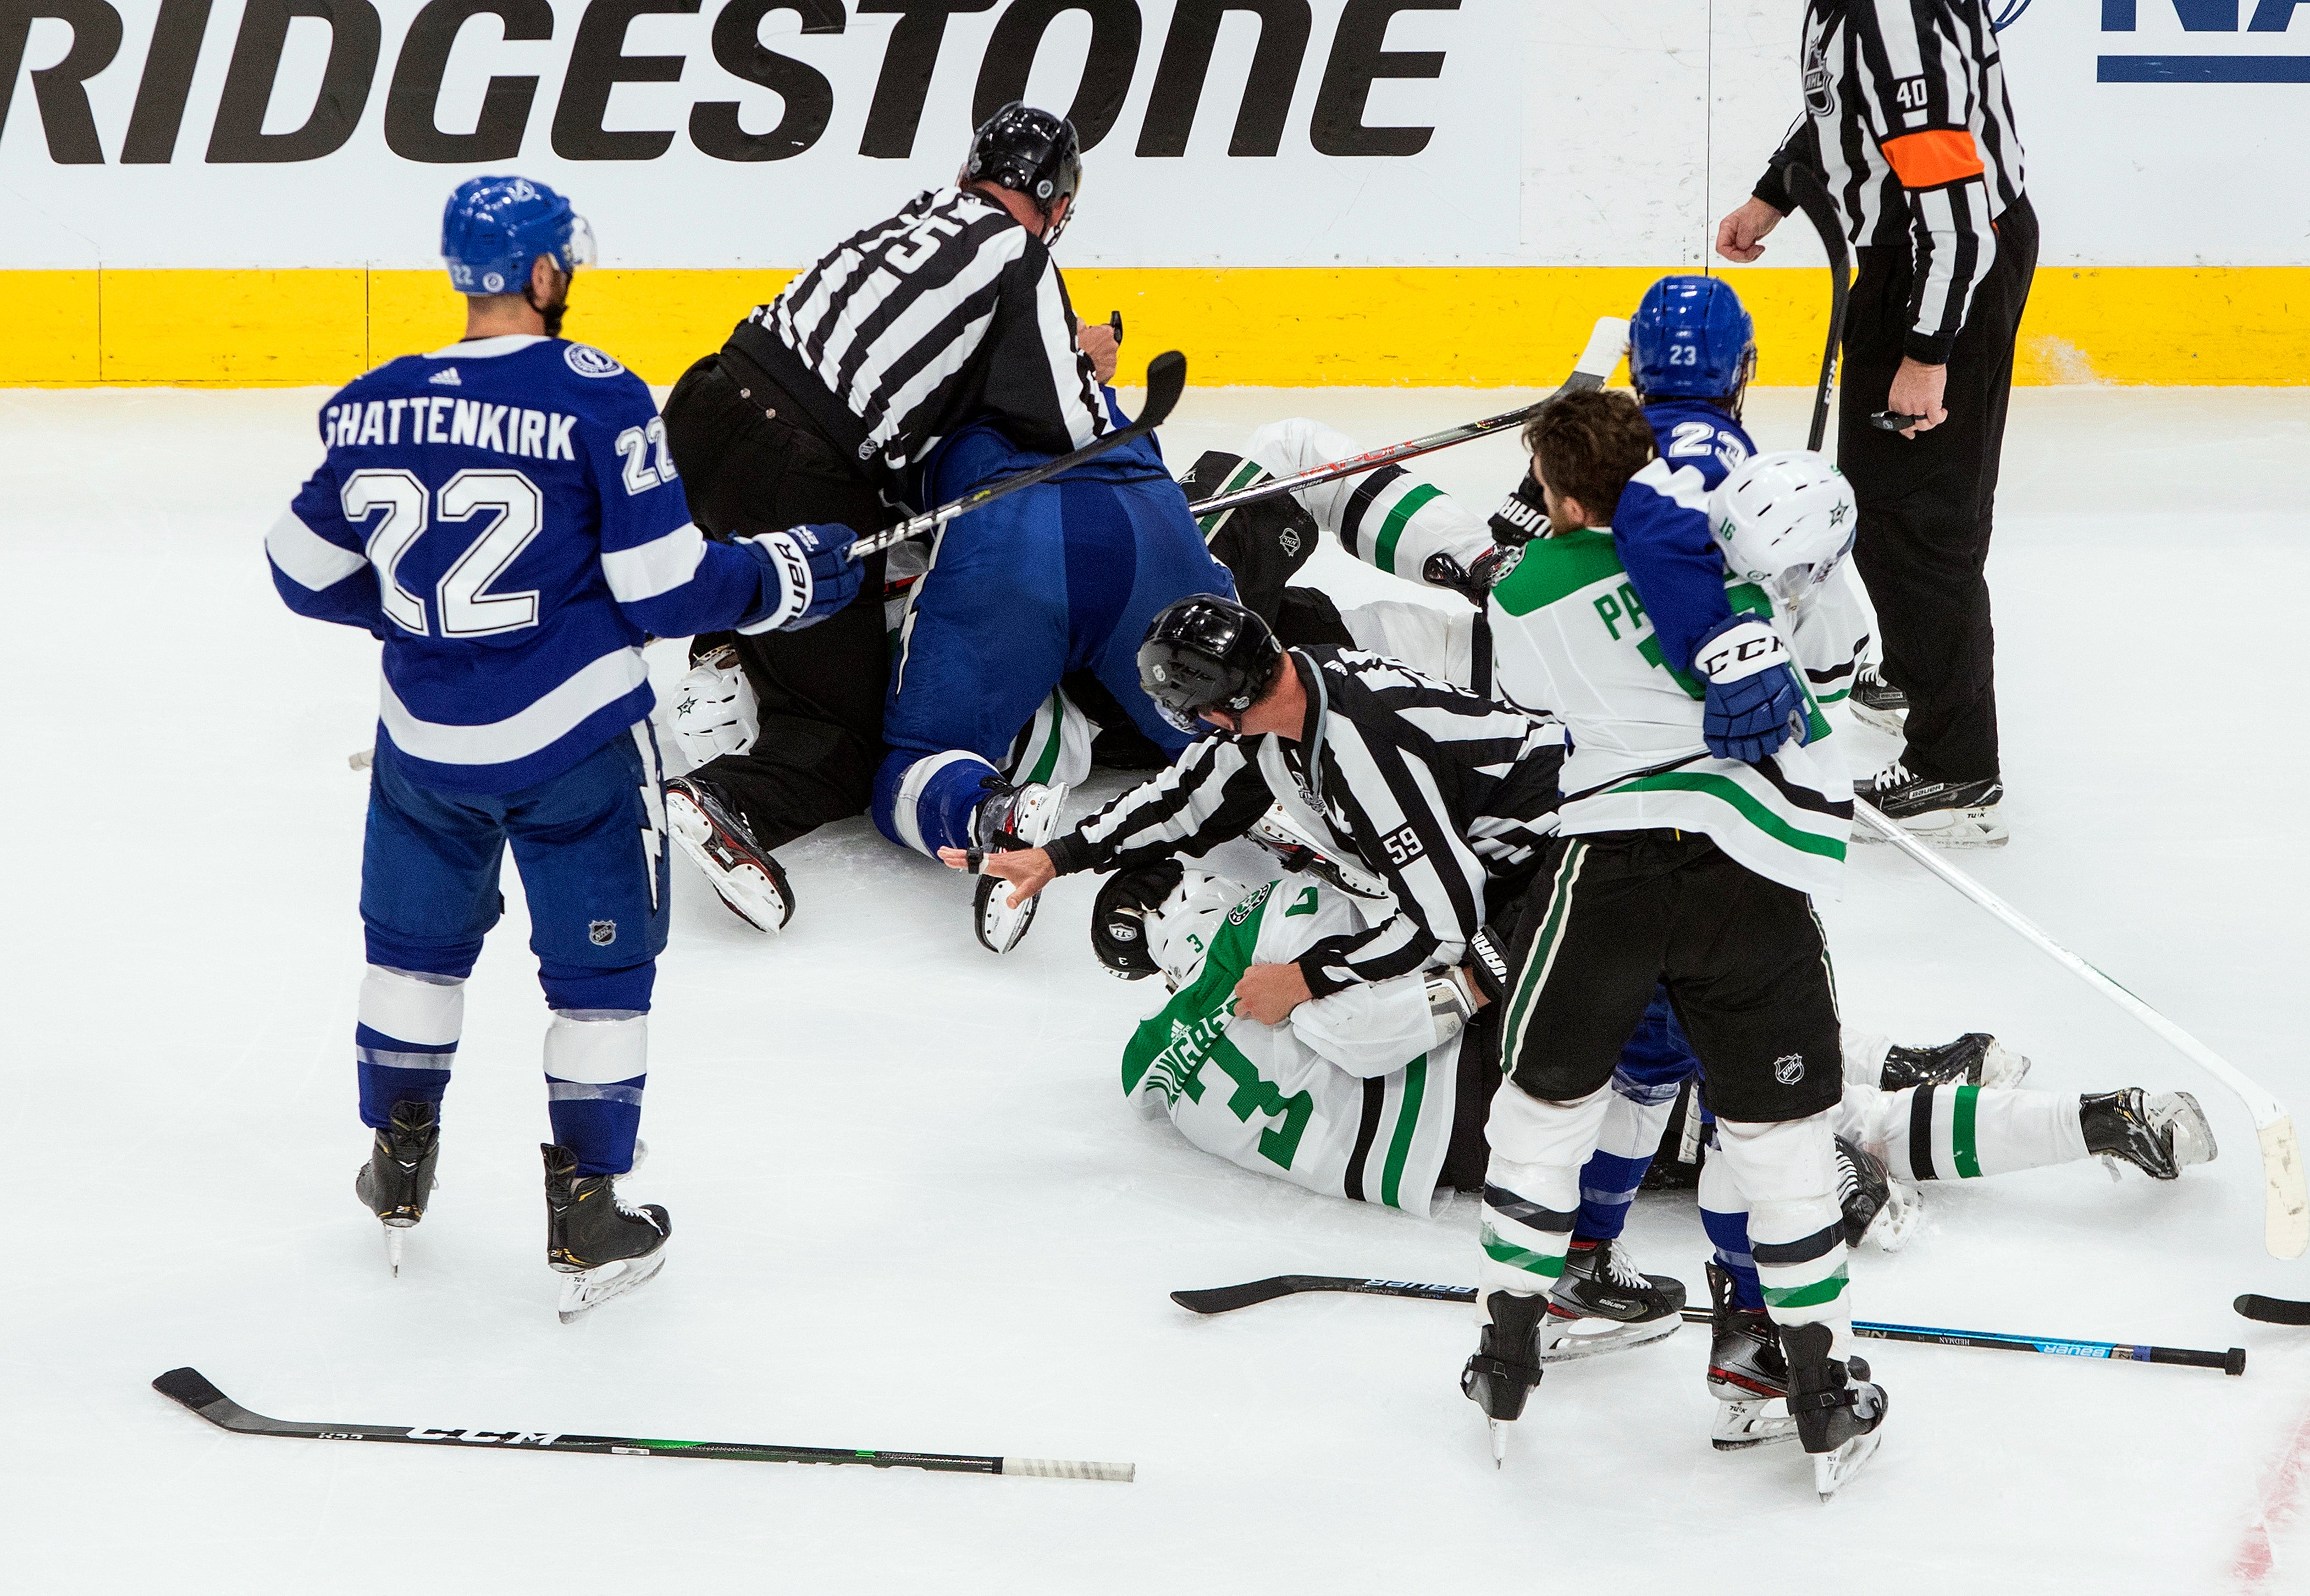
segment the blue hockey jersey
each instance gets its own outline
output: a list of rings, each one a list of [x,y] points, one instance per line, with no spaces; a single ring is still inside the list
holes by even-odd
[[[690,519],[648,388],[612,358],[588,346],[535,335],[465,341],[430,354],[397,359],[348,385],[319,412],[326,456],[265,540],[274,582],[284,602],[300,614],[367,629],[384,642],[379,727],[421,784],[456,793],[508,794],[558,776],[648,715],[655,702],[639,650],[646,636],[683,637],[758,620],[778,600],[777,577],[747,550],[707,542]]]
[[[1706,400],[1680,399],[1650,403],[1643,412],[1654,433],[1657,457],[1630,480],[1611,520],[1615,551],[1652,620],[1665,659],[1676,671],[1689,672],[1698,641],[1732,613],[1724,591],[1724,560],[1710,532],[1706,497],[1756,450],[1746,430],[1720,407]]]

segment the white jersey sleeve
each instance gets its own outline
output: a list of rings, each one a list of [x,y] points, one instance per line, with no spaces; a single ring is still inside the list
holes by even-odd
[[[1396,464],[1298,490],[1294,496],[1321,525],[1333,533],[1350,554],[1384,571],[1421,583],[1430,557],[1446,553],[1463,572],[1494,546],[1487,519],[1467,509],[1437,487]],[[1296,417],[1264,426],[1252,435],[1246,455],[1277,478],[1297,475],[1360,454],[1356,442],[1320,422]]]

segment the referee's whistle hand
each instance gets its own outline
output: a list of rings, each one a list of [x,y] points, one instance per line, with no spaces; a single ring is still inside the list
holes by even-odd
[[[1108,323],[1089,324],[1077,320],[1077,341],[1079,348],[1091,360],[1099,381],[1103,386],[1112,384],[1117,367],[1119,341],[1112,325]]]
[[[1909,439],[1944,422],[1949,417],[1943,403],[1947,371],[1945,365],[1929,365],[1905,356],[1891,384],[1886,409],[1898,414],[1921,417],[1920,421],[1900,434]]]
[[[1753,196],[1721,221],[1715,247],[1723,258],[1740,264],[1752,263],[1766,252],[1761,241],[1783,219],[1783,213],[1763,200]]]
[[[976,863],[976,871],[1012,883],[1012,889],[1005,906],[1016,909],[1036,896],[1057,877],[1047,851],[1040,847],[983,853]],[[975,870],[971,854],[977,851],[945,846],[938,851],[941,862],[960,872]]]

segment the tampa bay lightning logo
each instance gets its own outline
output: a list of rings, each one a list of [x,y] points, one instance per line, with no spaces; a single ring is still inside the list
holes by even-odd
[[[597,349],[580,343],[571,343],[565,351],[565,360],[569,369],[578,376],[590,378],[604,378],[621,374],[625,369],[613,359]]]
[[[2033,0],[1993,0],[1991,24],[1993,31],[2001,31],[2017,21],[2028,8]]]

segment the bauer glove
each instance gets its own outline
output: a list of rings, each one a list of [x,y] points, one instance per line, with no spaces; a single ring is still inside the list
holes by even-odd
[[[763,607],[740,623],[736,630],[746,635],[806,628],[845,608],[858,593],[864,577],[863,565],[847,557],[856,534],[840,525],[818,525],[739,538],[734,546],[748,550],[764,565]]]
[[[1793,737],[1801,744],[1810,740],[1807,705],[1784,640],[1769,624],[1750,613],[1735,613],[1704,637],[1695,652],[1694,667],[1706,680],[1702,737],[1710,754],[1750,764],[1763,760]]]

